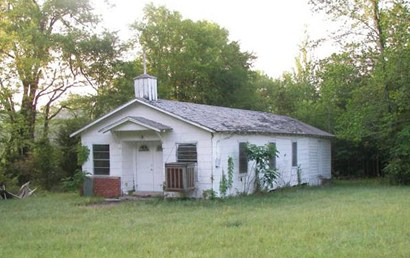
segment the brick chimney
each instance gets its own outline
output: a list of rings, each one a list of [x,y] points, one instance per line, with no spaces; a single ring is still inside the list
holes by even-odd
[[[143,98],[152,101],[156,101],[157,99],[157,78],[148,74],[144,73],[144,74],[134,78],[134,83],[135,97],[139,98]]]

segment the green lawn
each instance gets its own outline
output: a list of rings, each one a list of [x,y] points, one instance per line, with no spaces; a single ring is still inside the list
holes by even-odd
[[[134,201],[123,202],[116,205],[94,206],[89,204],[96,200],[69,194],[42,194],[23,200],[0,201],[0,257],[410,257],[410,188],[383,185],[373,181],[356,181],[354,182],[336,182],[332,186],[309,188],[292,188],[263,195],[211,201],[197,200],[174,201],[168,200]]]

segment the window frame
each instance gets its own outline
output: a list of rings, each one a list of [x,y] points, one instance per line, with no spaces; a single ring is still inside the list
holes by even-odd
[[[198,156],[197,143],[177,143],[176,152],[176,160],[177,162],[194,163],[198,163]],[[193,149],[193,147],[195,148],[195,152],[191,153],[189,152],[189,148]],[[187,148],[184,150],[180,150],[181,146],[183,148]],[[185,154],[181,156],[181,153]]]
[[[110,145],[108,144],[93,144],[92,146],[93,160],[93,169],[94,175],[110,175]],[[98,150],[98,148],[102,148],[101,147],[105,148],[102,150]],[[104,154],[102,156],[108,156],[108,158],[106,157],[101,157],[101,153],[102,154]],[[96,166],[98,162],[100,165]],[[104,164],[103,166],[100,164]]]

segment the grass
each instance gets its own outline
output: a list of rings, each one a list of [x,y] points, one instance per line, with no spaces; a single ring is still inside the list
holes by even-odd
[[[160,200],[123,202],[115,205],[89,205],[99,199],[82,198],[72,194],[44,194],[23,200],[0,201],[0,257],[410,257],[410,187],[387,186],[374,181],[339,181],[330,186],[311,188],[292,188],[261,195],[210,201],[200,200]]]

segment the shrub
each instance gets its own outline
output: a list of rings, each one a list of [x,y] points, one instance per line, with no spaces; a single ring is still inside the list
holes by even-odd
[[[401,131],[397,134],[396,143],[390,152],[390,160],[384,170],[386,174],[390,179],[392,183],[410,185],[410,127],[406,127]]]

